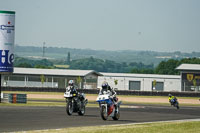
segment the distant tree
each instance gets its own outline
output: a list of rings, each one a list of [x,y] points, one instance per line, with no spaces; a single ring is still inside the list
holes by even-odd
[[[114,79],[114,84],[117,85],[118,84],[118,80],[116,79]]]
[[[42,84],[42,88],[45,81],[45,76],[43,75],[41,75],[40,78]]]
[[[43,65],[38,64],[33,67],[35,68],[48,69],[52,69],[53,68],[49,66],[45,66]]]
[[[15,67],[19,67],[28,68],[32,68],[32,65],[28,63],[24,62],[26,63],[22,63],[15,65]]]
[[[142,69],[135,68],[131,70],[131,73],[135,73],[146,74],[154,74],[154,69],[147,69],[149,68],[145,69],[145,68]]]
[[[20,57],[16,57],[15,59],[14,66],[17,67],[34,68],[32,67],[39,68],[53,68],[53,63],[50,61],[46,59],[38,60],[34,60]]]
[[[151,72],[153,71],[149,72],[152,69],[153,65],[145,65],[142,63],[132,63],[131,65],[125,62],[121,63],[116,63],[115,61],[107,60],[98,59],[91,57],[90,58],[80,59],[71,61],[70,68],[71,69],[81,69],[90,70],[94,70],[102,72],[115,72],[119,73],[120,72],[124,73],[129,72],[134,68],[138,68],[140,67],[144,69],[148,69],[149,68],[150,70],[146,70],[144,71],[148,71],[148,73],[153,73]]]
[[[82,78],[80,76],[76,78],[77,83],[79,87],[80,90],[81,88]]]
[[[155,69],[155,73],[158,74],[165,74],[176,75],[180,73],[175,69],[179,66],[179,65],[184,63],[189,64],[200,64],[200,59],[198,58],[183,58],[185,59],[177,60],[171,59],[169,60],[160,62],[159,64]]]
[[[171,75],[178,74],[178,70],[177,72],[176,67],[178,66],[179,62],[178,60],[171,59],[167,61],[164,61],[160,62],[158,66],[156,67],[155,72],[157,74],[166,74]]]

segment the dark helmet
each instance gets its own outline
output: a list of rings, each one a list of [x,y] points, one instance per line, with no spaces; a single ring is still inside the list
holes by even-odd
[[[173,95],[169,94],[167,95],[170,97]]]
[[[105,89],[109,88],[108,87],[108,84],[105,80],[102,84],[102,88]]]

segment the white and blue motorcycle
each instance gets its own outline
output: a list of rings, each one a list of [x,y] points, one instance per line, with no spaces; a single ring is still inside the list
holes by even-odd
[[[107,120],[109,116],[112,117],[113,120],[118,120],[120,116],[120,110],[119,112],[121,101],[119,103],[117,97],[115,103],[114,102],[112,98],[110,97],[109,92],[105,93],[107,92],[103,92],[103,94],[99,94],[96,100],[96,102],[98,102],[99,103],[100,111],[101,118],[104,120]]]

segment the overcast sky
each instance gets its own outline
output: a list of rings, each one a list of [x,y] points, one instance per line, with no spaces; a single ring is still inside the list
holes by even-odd
[[[16,11],[16,19],[15,44],[21,45],[42,46],[43,42],[45,42],[47,46],[54,46],[74,48],[87,48],[99,50],[141,50],[164,51],[200,52],[200,0],[0,0],[0,10],[9,10]]]

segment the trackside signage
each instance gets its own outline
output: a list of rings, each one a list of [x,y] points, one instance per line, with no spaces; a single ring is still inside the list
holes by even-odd
[[[14,72],[13,71],[14,53],[14,45],[15,27],[15,12],[13,11],[1,11],[0,9],[0,73]]]

